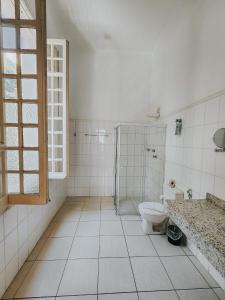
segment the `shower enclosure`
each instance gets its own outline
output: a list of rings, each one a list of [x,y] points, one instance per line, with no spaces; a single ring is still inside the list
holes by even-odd
[[[116,210],[118,214],[135,215],[139,214],[138,207],[139,202],[148,201],[160,202],[160,196],[163,192],[163,191],[165,156],[165,150],[166,128],[164,125],[123,124],[118,124],[115,129],[115,184],[114,199]]]

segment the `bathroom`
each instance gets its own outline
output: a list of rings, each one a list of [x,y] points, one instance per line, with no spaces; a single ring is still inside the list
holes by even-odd
[[[203,300],[225,299],[225,145],[224,141],[225,115],[225,0],[0,0],[1,26],[0,150],[0,299],[110,300]]]

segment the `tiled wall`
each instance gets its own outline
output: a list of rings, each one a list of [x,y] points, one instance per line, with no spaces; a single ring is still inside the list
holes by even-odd
[[[164,174],[165,166],[165,153],[166,131],[166,127],[162,126],[152,126],[150,127],[146,127],[146,147],[150,151],[145,151],[146,155],[145,164],[145,201],[160,202],[160,197],[163,193]]]
[[[185,191],[191,187],[194,193],[193,197],[205,197],[205,192],[210,192],[225,200],[225,153],[218,153],[214,152],[215,146],[212,139],[216,130],[225,126],[225,95],[212,97],[208,100],[195,105],[169,117],[164,121],[168,124],[167,131],[165,181],[164,193],[170,198],[170,190],[168,186],[169,179],[176,179],[177,187]],[[174,136],[175,128],[175,118],[183,118],[183,128],[181,136]]]
[[[165,155],[165,133],[166,135],[165,127],[157,126],[120,126],[120,158],[119,162],[120,168],[119,188],[120,198],[122,197],[130,199],[135,197],[141,201],[160,201],[160,196],[163,192],[164,171]]]
[[[144,196],[144,178],[145,148],[145,131],[144,127],[136,126],[120,126],[120,145],[119,149],[120,153],[119,158],[119,197],[126,199],[132,199],[134,198],[141,201]]]
[[[40,206],[31,206],[19,205],[10,207],[4,214],[0,215],[0,298],[30,253],[51,220],[65,199],[66,193],[66,182],[63,180],[50,180],[50,194],[51,202],[46,205]]]
[[[110,196],[113,194],[114,174],[114,132],[115,122],[107,121],[72,120],[70,122],[70,166],[69,177],[67,183],[68,196]],[[77,136],[73,136],[75,132]],[[88,133],[88,136],[84,135]]]

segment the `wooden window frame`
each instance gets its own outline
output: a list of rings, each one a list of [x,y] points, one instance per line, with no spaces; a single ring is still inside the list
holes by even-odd
[[[18,147],[5,147],[4,150],[15,150],[19,151],[19,171],[11,171],[3,170],[9,173],[16,173],[20,175],[20,194],[8,194],[8,204],[45,204],[48,200],[48,174],[47,123],[47,99],[46,86],[47,74],[46,59],[47,55],[46,50],[46,0],[36,0],[36,17],[34,20],[20,19],[20,5],[19,0],[15,0],[15,19],[1,19],[0,28],[4,25],[11,25],[16,27],[16,49],[4,49],[4,51],[16,53],[17,57],[17,73],[12,75],[10,74],[4,74],[2,60],[0,67],[0,74],[1,86],[0,91],[2,118],[1,130],[3,130],[3,139],[4,137],[4,130],[2,127],[11,127],[9,126],[18,127]],[[23,183],[23,174],[35,174],[35,171],[24,171],[23,166],[23,150],[37,150],[39,153],[39,193],[35,194],[24,194]],[[17,80],[17,89],[18,97],[17,102],[11,101],[14,103],[18,103],[18,124],[10,124],[4,122],[4,114],[3,105],[5,102],[10,103],[10,99],[3,99],[3,78],[12,78]],[[21,75],[20,57],[20,53],[37,54],[37,75]],[[23,78],[31,78],[37,79],[37,100],[23,100],[21,88],[19,82]],[[22,103],[34,103],[38,105],[38,124],[36,125],[29,124],[27,125],[22,123]],[[36,28],[36,49],[27,49],[25,50],[20,48],[20,28],[24,28]],[[33,128],[32,127],[38,128],[38,147],[34,148],[30,147],[28,148],[23,146],[23,127]],[[1,58],[3,51],[2,41],[0,41],[1,49]]]

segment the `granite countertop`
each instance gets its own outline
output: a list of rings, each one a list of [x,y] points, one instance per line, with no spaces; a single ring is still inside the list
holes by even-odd
[[[186,200],[167,200],[167,207],[168,215],[172,220],[184,233],[199,249],[200,251],[219,272],[225,278],[225,201],[217,198],[209,194],[208,193],[206,199]]]

